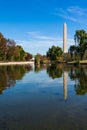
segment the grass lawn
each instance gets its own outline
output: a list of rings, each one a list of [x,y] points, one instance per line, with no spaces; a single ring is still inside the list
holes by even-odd
[[[87,64],[87,60],[83,60],[79,61],[79,63],[83,64]],[[77,62],[78,61],[70,61],[72,62],[68,62],[68,64],[73,64]]]

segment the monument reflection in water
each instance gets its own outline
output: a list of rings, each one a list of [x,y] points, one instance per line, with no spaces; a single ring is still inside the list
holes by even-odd
[[[68,74],[65,70],[63,73],[63,80],[64,92],[64,99],[66,100],[68,95],[67,94],[68,80],[67,82],[68,76]]]
[[[86,130],[87,128],[87,100],[86,102],[87,96],[87,66],[78,66],[80,67],[69,66],[58,64],[59,65],[54,64],[50,66],[35,66],[34,70],[31,66],[0,66],[0,94],[1,92],[0,99],[0,130],[53,130],[81,130],[79,129]]]

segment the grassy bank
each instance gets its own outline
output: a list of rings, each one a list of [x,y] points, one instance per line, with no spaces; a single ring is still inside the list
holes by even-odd
[[[74,64],[78,62],[78,63],[82,64],[86,64],[87,66],[87,60],[82,60],[80,61],[76,61],[66,62],[69,64]]]

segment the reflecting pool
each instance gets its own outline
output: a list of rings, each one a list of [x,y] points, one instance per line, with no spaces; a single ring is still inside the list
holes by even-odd
[[[23,66],[0,66],[0,130],[87,130],[87,66],[82,66],[76,67],[67,65],[55,64],[48,66],[35,66],[33,69],[31,65]]]

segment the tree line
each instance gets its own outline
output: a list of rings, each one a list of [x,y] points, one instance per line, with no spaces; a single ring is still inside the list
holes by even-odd
[[[39,54],[35,55],[35,63],[36,65],[45,64],[49,64],[51,62],[58,62],[63,61],[62,55],[63,53],[62,49],[60,47],[56,46],[53,45],[51,48],[50,47],[46,53],[46,55],[43,55]]]
[[[6,39],[1,32],[0,35],[0,61],[27,61],[31,59],[32,59],[32,54],[29,53],[24,51],[24,49],[20,46],[15,44],[17,43],[13,40],[9,39]],[[84,30],[76,30],[74,37],[75,45],[70,46],[68,54],[71,55],[71,60],[82,60],[84,56],[84,55],[87,51],[87,32]],[[60,62],[64,60],[63,57],[63,52],[61,48],[62,47],[54,46],[54,44],[51,48],[50,47],[46,53],[46,55],[41,56],[43,55],[39,54],[35,55],[35,64],[39,64],[48,63],[51,61],[58,61]]]
[[[17,43],[13,40],[5,38],[1,32],[0,34],[0,61],[30,61],[28,60],[32,59],[32,54],[29,53],[24,51],[24,49],[20,46],[15,44]]]

